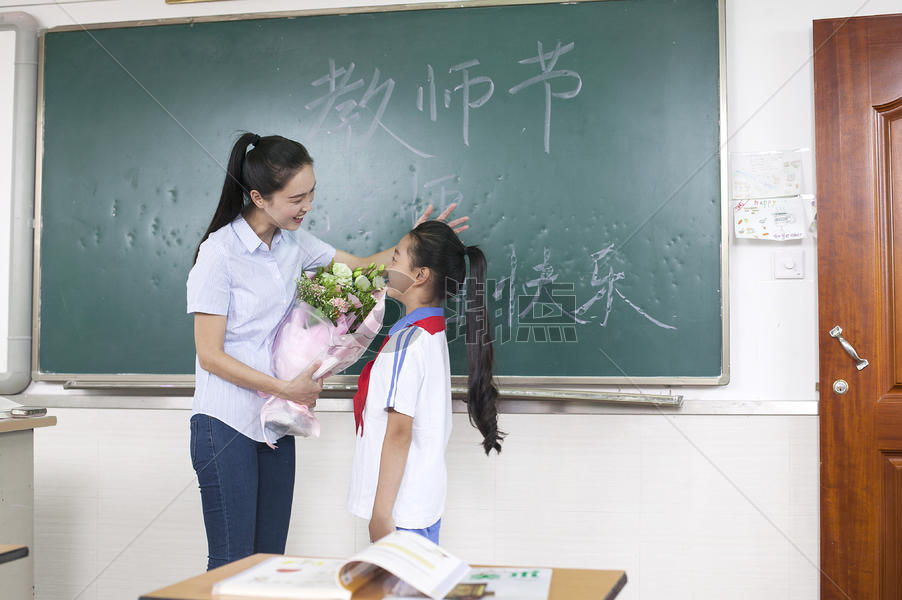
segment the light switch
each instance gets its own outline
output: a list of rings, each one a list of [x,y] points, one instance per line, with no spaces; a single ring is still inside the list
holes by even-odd
[[[804,279],[804,252],[801,250],[781,250],[775,252],[773,256],[773,265],[774,279]]]

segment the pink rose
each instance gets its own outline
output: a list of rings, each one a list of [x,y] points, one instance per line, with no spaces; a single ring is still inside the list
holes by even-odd
[[[330,302],[330,304],[338,309],[340,313],[345,313],[351,308],[348,302],[341,298],[333,298]]]

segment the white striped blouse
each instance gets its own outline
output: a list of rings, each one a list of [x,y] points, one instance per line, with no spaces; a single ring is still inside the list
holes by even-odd
[[[334,258],[335,248],[305,230],[298,230],[293,236],[276,229],[270,248],[258,237],[240,214],[234,221],[214,232],[201,245],[196,264],[191,269],[187,282],[187,311],[227,316],[223,351],[256,370],[272,375],[271,352],[276,329],[292,305],[296,290],[296,280],[303,272],[329,263]],[[254,440],[263,442],[259,412],[265,400],[253,390],[240,387],[204,370],[196,359],[196,381],[192,414],[204,414],[214,417]]]

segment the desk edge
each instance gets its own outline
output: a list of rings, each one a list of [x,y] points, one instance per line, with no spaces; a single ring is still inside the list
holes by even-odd
[[[57,423],[57,416],[47,415],[46,416],[18,418],[11,418],[0,420],[0,434],[21,431],[33,430],[37,428],[55,426]],[[12,427],[6,428],[7,425],[12,425]]]
[[[619,594],[625,586],[627,582],[627,575],[625,571],[624,571],[614,588],[607,594],[604,600],[614,600]]]
[[[29,556],[29,550],[28,546],[23,546],[0,556],[0,564],[11,562]]]

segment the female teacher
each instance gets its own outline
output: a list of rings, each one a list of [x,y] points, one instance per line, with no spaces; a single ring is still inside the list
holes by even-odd
[[[187,283],[187,312],[193,313],[196,351],[196,384],[190,427],[191,460],[199,481],[208,547],[208,570],[258,552],[282,554],[285,550],[293,495],[295,468],[294,437],[284,436],[273,451],[264,443],[259,416],[262,401],[257,391],[313,407],[323,384],[310,378],[317,364],[289,382],[271,376],[271,349],[275,330],[295,298],[295,280],[302,271],[328,264],[333,258],[354,267],[390,263],[391,249],[363,258],[336,249],[299,227],[312,207],[316,183],[312,159],[303,145],[280,136],[259,136],[245,132],[232,149],[218,206],[197,250]],[[459,232],[467,229],[465,216],[448,223]],[[437,218],[442,221],[455,209],[453,203]],[[297,239],[283,235],[282,230],[298,231]],[[427,220],[432,211],[431,205],[417,223]]]

